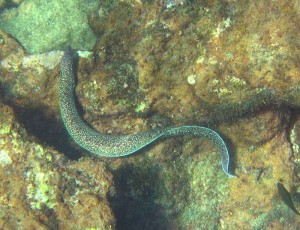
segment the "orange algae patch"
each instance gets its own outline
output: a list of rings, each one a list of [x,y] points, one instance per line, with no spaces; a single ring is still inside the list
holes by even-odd
[[[266,214],[272,210],[274,204],[273,201],[274,197],[277,197],[277,191],[276,184],[279,180],[284,181],[292,181],[292,167],[289,167],[289,162],[290,148],[288,143],[284,137],[284,133],[280,133],[273,138],[272,140],[250,152],[245,149],[246,148],[237,149],[237,152],[241,153],[238,158],[239,164],[242,169],[237,169],[238,178],[229,182],[230,195],[223,210],[231,210],[224,213],[223,220],[228,226],[241,228],[246,226],[250,227],[249,223],[264,214]]]

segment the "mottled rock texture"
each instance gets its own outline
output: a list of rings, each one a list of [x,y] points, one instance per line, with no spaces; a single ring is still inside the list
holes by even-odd
[[[45,52],[50,50],[63,48],[67,45],[71,45],[77,49],[91,49],[95,43],[96,38],[88,23],[88,16],[97,6],[98,1],[93,0],[88,2],[71,0],[67,1],[59,0],[54,1],[40,0],[25,0],[17,7],[10,8],[0,13],[0,28],[11,34],[24,46],[27,52],[32,54]]]
[[[0,179],[1,183],[0,190],[0,229],[83,229],[87,228],[110,229],[114,229],[115,221],[113,214],[106,198],[112,187],[112,175],[107,172],[105,165],[101,162],[90,159],[82,159],[78,162],[69,160],[52,148],[44,146],[35,139],[30,136],[18,121],[14,110],[8,106],[0,103],[0,108],[1,112],[0,119],[1,124],[0,131]]]
[[[157,126],[191,124],[208,126],[216,130],[225,139],[233,158],[234,170],[239,178],[229,179],[222,173],[217,151],[206,141],[187,137],[165,140],[147,148],[132,156],[118,159],[98,159],[77,147],[67,135],[60,120],[57,95],[59,71],[58,63],[61,53],[49,53],[39,56],[25,55],[21,47],[2,31],[0,35],[0,99],[6,103],[26,133],[25,137],[38,140],[41,150],[51,149],[51,160],[59,156],[67,162],[64,167],[52,160],[43,162],[46,167],[41,167],[31,152],[27,157],[29,166],[39,168],[46,175],[53,173],[55,177],[34,177],[29,174],[26,178],[33,182],[39,179],[49,180],[52,185],[48,193],[54,194],[45,207],[45,200],[26,196],[26,209],[45,214],[39,209],[33,209],[32,205],[41,206],[48,210],[55,210],[57,203],[56,194],[60,180],[55,179],[75,172],[74,181],[67,179],[72,189],[66,189],[65,194],[76,194],[84,188],[94,189],[93,180],[102,181],[102,177],[108,176],[107,185],[114,181],[116,191],[109,193],[106,209],[110,206],[116,219],[116,229],[239,229],[295,229],[299,228],[299,222],[294,214],[279,197],[276,186],[279,181],[290,191],[296,207],[300,209],[295,195],[299,190],[299,166],[300,48],[300,2],[295,1],[164,1],[169,3],[182,2],[167,9],[161,1],[143,1],[126,0],[122,1],[101,1],[97,10],[89,16],[91,27],[97,38],[92,55],[87,58],[79,58],[77,94],[84,119],[99,131],[116,134],[139,132]],[[8,167],[25,172],[24,163],[18,164],[8,149],[0,158],[2,169]],[[87,196],[76,196],[84,203],[99,205],[107,200],[97,197],[98,189]],[[75,219],[81,216],[82,209],[73,210]],[[58,223],[52,219],[45,219],[45,223]],[[19,194],[12,193],[11,198],[18,199]],[[56,168],[65,173],[58,177]],[[15,185],[11,185],[6,191],[13,191]],[[80,188],[75,186],[80,177]]]

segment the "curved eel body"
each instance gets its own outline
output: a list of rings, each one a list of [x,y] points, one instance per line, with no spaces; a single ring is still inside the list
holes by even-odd
[[[61,63],[61,74],[59,82],[59,101],[61,114],[64,125],[71,136],[81,147],[97,155],[108,157],[119,157],[129,155],[136,152],[142,148],[159,139],[185,135],[204,137],[211,141],[216,146],[220,153],[221,157],[222,168],[228,176],[234,177],[236,176],[229,172],[230,157],[226,145],[221,137],[214,131],[208,128],[197,126],[189,126],[169,127],[153,129],[148,131],[135,134],[125,135],[107,135],[90,128],[81,118],[77,110],[75,100],[75,74],[73,68],[73,54],[71,49],[67,48],[63,56]]]

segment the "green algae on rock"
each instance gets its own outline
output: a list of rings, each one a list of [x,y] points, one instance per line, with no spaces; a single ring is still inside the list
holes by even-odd
[[[229,184],[225,181],[223,176],[215,174],[213,169],[217,166],[214,157],[211,155],[207,155],[205,161],[192,161],[187,164],[186,169],[189,180],[185,186],[189,187],[188,195],[186,199],[186,204],[183,209],[179,217],[182,229],[197,229],[198,226],[204,227],[205,226],[210,226],[210,229],[218,229],[220,216],[222,211],[221,207],[226,201],[230,192],[229,188]],[[208,179],[211,177],[213,180]]]
[[[66,43],[70,44],[74,48],[83,50],[92,48],[95,42],[96,38],[89,26],[87,16],[99,5],[97,0],[88,1],[80,0],[81,1],[70,0],[66,1],[62,0],[55,1],[39,0],[26,0],[21,3],[19,7],[7,10],[0,14],[0,28],[11,34],[21,42],[29,54],[38,53],[49,51],[55,49],[60,49],[64,47]]]

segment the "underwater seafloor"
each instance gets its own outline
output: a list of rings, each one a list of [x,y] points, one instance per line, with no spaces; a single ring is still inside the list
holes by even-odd
[[[236,229],[300,229],[300,219],[284,201],[276,186],[279,181],[288,191],[296,208],[300,209],[300,5],[299,0],[264,0],[260,1],[208,0],[200,1],[168,0],[164,1],[144,0],[51,0],[0,0],[0,229]],[[222,170],[218,150],[208,140],[189,137],[179,137],[159,141],[130,156],[121,158],[108,158],[96,156],[79,147],[68,134],[61,120],[58,101],[58,82],[60,70],[60,61],[67,44],[79,52],[77,93],[78,106],[85,121],[100,132],[111,134],[125,134],[136,133],[156,127],[171,125],[198,125],[208,127],[219,133],[226,143],[231,154],[232,170],[238,177],[230,179]]]

